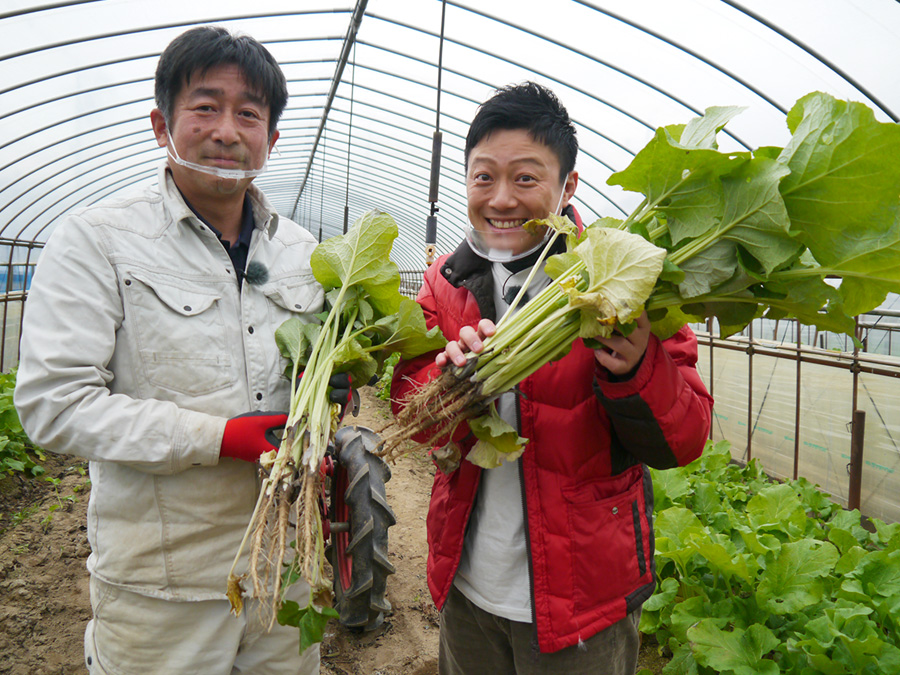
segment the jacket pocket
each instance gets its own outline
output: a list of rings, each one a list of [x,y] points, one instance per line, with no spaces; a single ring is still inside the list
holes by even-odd
[[[314,314],[322,309],[322,301],[324,294],[321,287],[311,278],[300,280],[294,278],[272,283],[263,287],[262,291],[269,300],[269,304],[282,311],[279,316],[283,315],[287,318],[294,314],[303,313]]]
[[[650,581],[650,564],[646,543],[649,539],[649,525],[646,514],[642,467],[637,466],[618,476],[579,484],[562,490],[567,503],[570,532],[570,543],[573,566],[573,601],[576,612],[592,610],[605,604],[623,598],[641,585]]]
[[[272,283],[261,288],[268,301],[269,314],[273,327],[277,329],[283,322],[292,317],[304,314],[310,316],[322,310],[324,292],[311,276],[301,281],[295,278]]]
[[[150,384],[164,390],[195,396],[213,392],[230,385],[233,379],[231,371],[232,357],[229,350],[225,323],[221,305],[222,294],[207,288],[186,288],[173,282],[179,281],[141,272],[129,272],[124,279],[126,303],[131,310],[141,363],[147,380]]]

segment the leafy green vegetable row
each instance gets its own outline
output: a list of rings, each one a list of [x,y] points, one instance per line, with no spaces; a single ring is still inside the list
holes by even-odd
[[[653,472],[656,519],[656,563],[660,583],[654,595],[645,603],[640,626],[643,633],[655,633],[662,649],[672,653],[672,659],[663,671],[667,675],[722,673],[740,675],[788,673],[867,674],[900,673],[900,524],[872,520],[874,531],[863,528],[859,511],[845,511],[805,479],[783,483],[769,481],[757,459],[742,467],[732,463],[728,442],[710,443],[701,458],[684,468]]]

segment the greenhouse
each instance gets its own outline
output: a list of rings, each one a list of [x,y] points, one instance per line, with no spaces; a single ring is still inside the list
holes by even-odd
[[[213,25],[259,40],[282,69],[289,94],[264,171],[253,179],[280,218],[296,222],[324,252],[376,211],[390,215],[397,228],[390,252],[403,298],[417,298],[427,269],[466,239],[470,224],[464,147],[469,126],[483,102],[507,85],[533,81],[552,90],[566,107],[577,134],[577,189],[570,202],[586,226],[608,218],[634,233],[671,244],[678,218],[668,201],[637,227],[651,200],[629,173],[665,135],[680,150],[694,124],[716,127],[701,149],[738,163],[751,157],[777,161],[796,145],[806,112],[833,103],[876,139],[845,163],[889,166],[885,153],[900,116],[900,4],[891,0],[557,0],[552,2],[429,0],[148,2],[137,0],[6,0],[0,8],[0,118],[0,273],[3,332],[0,351],[7,428],[21,432],[12,401],[32,283],[46,244],[66,214],[156,186],[167,154],[151,122],[156,66],[168,44],[191,28]],[[813,315],[766,305],[737,325],[729,314],[693,312],[686,292],[683,315],[698,339],[698,375],[715,402],[701,470],[655,471],[657,592],[645,605],[641,626],[662,661],[641,661],[641,673],[900,673],[900,524],[900,194],[892,183],[871,211],[884,225],[829,273]],[[386,496],[396,512],[387,593],[395,607],[370,616],[366,632],[325,633],[321,663],[325,673],[437,673],[437,630],[403,633],[412,606],[431,630],[439,624],[426,587],[425,519],[434,466],[410,455],[395,463]],[[86,461],[42,476],[47,453],[8,432],[0,438],[0,466],[21,494],[37,494],[26,483],[47,482],[52,508],[2,502],[0,528],[9,551],[0,552],[0,597],[12,596],[29,547],[13,537],[29,525],[44,533],[87,497]],[[363,415],[378,432],[390,415],[384,353],[363,397]],[[80,589],[83,615],[74,618],[76,666],[81,668],[81,636],[90,614],[84,560],[90,552],[82,525],[83,553],[43,555],[74,560],[71,587]],[[736,258],[747,279],[808,263],[799,250],[770,265],[743,239]],[[0,672],[72,673],[73,663],[52,660],[49,647],[33,659],[0,657]],[[33,627],[0,614],[0,651],[22,650]],[[722,615],[719,587],[758,597],[753,613]],[[739,526],[735,517],[784,484],[793,487],[770,512]],[[410,521],[422,521],[418,534],[407,532],[398,502],[402,491],[422,493]],[[382,648],[383,658],[348,656],[361,646],[385,646],[393,630],[409,649]],[[830,226],[834,240],[856,238],[868,216]],[[826,269],[815,229],[797,245]],[[794,540],[795,530],[823,518],[813,545]],[[842,198],[849,214],[863,178],[854,173]],[[429,472],[426,483],[401,486],[408,472]],[[702,546],[685,533],[719,527]],[[794,563],[776,584],[768,574],[788,558]],[[834,193],[802,193],[805,202],[828,203]],[[803,617],[825,612],[830,620],[806,629]],[[790,218],[795,218],[788,190],[793,174],[781,182]],[[177,296],[186,316],[204,311]],[[818,566],[847,575],[839,578],[807,571]],[[353,571],[330,557],[337,578]],[[881,556],[856,573],[866,551]],[[839,295],[859,278],[873,285]],[[422,553],[402,555],[414,535]],[[730,660],[722,655],[739,643],[747,649]],[[876,201],[865,192],[859,213]]]

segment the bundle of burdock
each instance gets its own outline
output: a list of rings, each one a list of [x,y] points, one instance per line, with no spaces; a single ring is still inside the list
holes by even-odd
[[[565,356],[575,340],[610,336],[614,330],[627,334],[645,308],[655,334],[666,339],[687,323],[715,317],[723,337],[740,331],[755,318],[788,319],[855,337],[855,316],[879,306],[889,292],[900,292],[900,125],[878,122],[865,104],[837,100],[820,92],[801,98],[786,117],[792,135],[786,147],[762,147],[750,152],[720,152],[715,136],[741,108],[713,108],[687,124],[661,128],[625,170],[612,175],[608,182],[645,195],[639,207],[625,219],[601,218],[579,235],[565,218],[532,221],[532,226],[547,225],[567,239],[567,252],[537,262],[554,281],[512,315],[507,312],[479,355],[469,354],[465,368],[451,367],[411,395],[385,437],[382,451],[389,460],[411,449],[407,442],[415,437],[420,448],[429,448],[466,420],[478,440],[466,459],[486,468],[519,456],[527,442],[497,416],[490,402],[547,363]]]
[[[331,439],[340,424],[340,405],[329,402],[329,380],[333,374],[349,373],[353,386],[364,384],[382,369],[385,359],[396,351],[405,359],[439,348],[446,342],[437,329],[427,330],[420,306],[399,293],[400,277],[397,266],[390,261],[391,246],[399,231],[391,216],[373,210],[356,221],[346,234],[329,239],[317,246],[311,258],[312,272],[325,291],[326,311],[317,317],[320,321],[287,320],[274,335],[282,353],[290,361],[285,374],[292,383],[290,408],[281,447],[260,459],[264,475],[256,507],[228,578],[228,595],[235,615],[242,611],[243,580],[249,577],[255,597],[263,598],[271,612],[270,621],[300,627],[301,650],[320,639],[328,616],[338,616],[332,606],[332,583],[325,569],[325,544],[322,527],[323,461]],[[282,600],[285,588],[302,576],[312,587],[308,606],[302,609],[294,602]],[[248,544],[250,565],[248,571],[238,574],[236,568]]]

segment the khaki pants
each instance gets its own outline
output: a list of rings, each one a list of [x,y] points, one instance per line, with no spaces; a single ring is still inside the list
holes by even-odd
[[[636,610],[612,626],[584,641],[582,645],[574,646],[552,653],[537,653],[532,644],[535,637],[532,624],[513,621],[485,612],[470,601],[453,585],[441,614],[439,652],[439,675],[540,675],[544,674],[589,675],[635,675],[640,641],[638,626],[641,610]]]
[[[85,659],[90,675],[235,675],[239,673],[255,675],[317,675],[319,671],[319,644],[299,655],[299,634],[297,629],[276,624],[269,633],[260,620],[257,602],[247,600],[240,618],[231,615],[228,601],[173,602],[141,595],[110,585],[92,577],[90,583],[93,618],[89,623],[85,635]],[[309,590],[305,583],[300,582],[288,588],[288,595],[301,604],[307,603]]]

